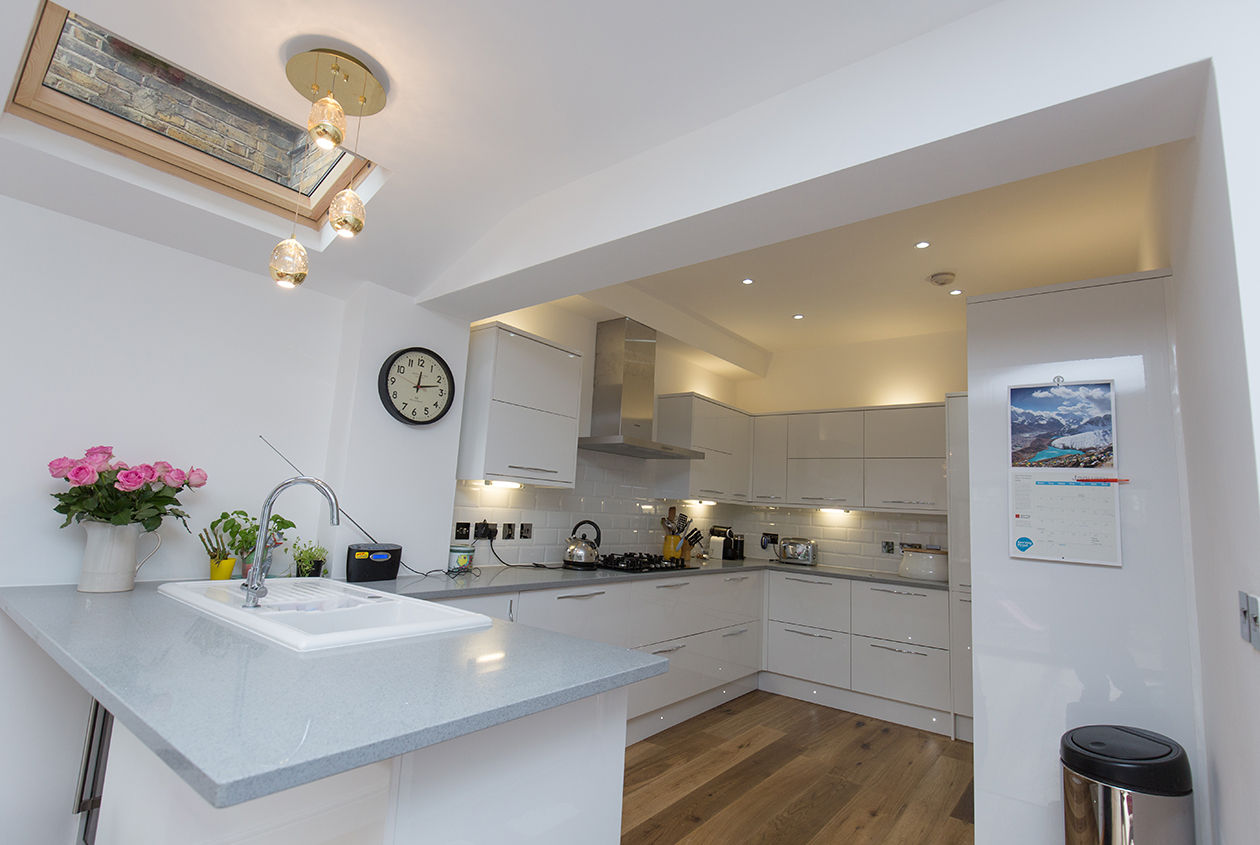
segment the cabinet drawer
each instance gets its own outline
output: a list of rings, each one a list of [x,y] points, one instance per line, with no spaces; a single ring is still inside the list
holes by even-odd
[[[471,596],[448,599],[432,599],[437,603],[482,614],[505,621],[514,621],[517,597],[517,593],[507,593],[503,594]]]
[[[787,497],[789,502],[797,502],[814,507],[844,506],[859,507],[863,505],[864,487],[864,468],[862,459],[810,458],[793,458],[788,460],[787,479]]]
[[[864,419],[862,411],[843,411],[839,412],[793,414],[788,416],[788,458],[861,458],[864,453]]]
[[[852,586],[852,632],[900,642],[925,645],[945,649],[949,648],[949,601],[947,592],[908,586],[873,583],[857,583]]]
[[[769,605],[769,619],[843,632],[850,631],[850,600],[851,584],[848,580],[810,576],[804,568],[800,575],[777,572],[770,572]]]
[[[767,624],[768,646],[767,670],[814,682],[847,689],[850,685],[850,638],[848,634],[801,625],[772,621]]]
[[[591,585],[587,587],[521,592],[517,601],[516,621],[523,624],[615,645],[626,645],[630,600],[630,594],[626,589]]]
[[[718,620],[721,626],[757,621],[762,618],[764,603],[763,573],[759,571],[753,572],[734,572],[706,575],[701,583],[700,600],[707,614]]]
[[[943,458],[886,458],[864,460],[864,491],[865,506],[903,510],[945,510],[947,490]]]
[[[944,457],[946,453],[946,414],[943,406],[869,410],[865,412],[865,457],[885,458],[900,457]]]
[[[577,419],[497,401],[490,401],[485,463],[485,477],[571,485],[575,480]]]
[[[580,393],[574,386],[581,384],[581,359],[576,355],[499,328],[494,363],[493,399],[573,418],[578,417]]]
[[[854,635],[851,639],[851,670],[852,690],[940,710],[948,710],[950,705],[950,653],[946,650]]]
[[[679,577],[643,581],[637,581],[622,588],[630,591],[633,623],[628,632],[630,647],[648,649],[647,645],[671,640],[719,627],[729,623],[713,613],[706,605],[704,594],[709,580],[708,576]]]
[[[631,685],[628,691],[628,717],[633,718],[754,673],[759,670],[761,649],[760,624],[748,624],[693,635],[641,648],[646,653],[667,657],[671,663],[666,673]]]

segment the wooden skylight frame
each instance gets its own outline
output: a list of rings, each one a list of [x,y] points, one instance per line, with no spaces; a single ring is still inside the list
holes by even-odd
[[[4,110],[40,124],[268,212],[292,220],[296,209],[299,223],[320,230],[327,221],[329,205],[337,192],[363,183],[376,164],[349,153],[343,156],[309,196],[283,185],[44,85],[58,42],[70,11],[51,2],[43,3],[26,50],[22,68]],[[231,92],[224,92],[239,99],[245,99]]]

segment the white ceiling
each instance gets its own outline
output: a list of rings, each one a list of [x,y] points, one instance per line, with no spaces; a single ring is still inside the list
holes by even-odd
[[[850,0],[801,0],[771,4],[702,0],[596,4],[586,0],[515,3],[498,0],[365,0],[352,4],[320,0],[232,1],[175,5],[157,0],[80,0],[71,9],[163,57],[277,113],[302,121],[307,103],[289,87],[282,68],[290,54],[321,44],[340,45],[363,57],[386,78],[390,104],[363,125],[362,152],[391,171],[389,180],[369,205],[368,228],[362,237],[313,256],[309,286],[335,293],[341,281],[366,278],[408,293],[418,292],[481,237],[489,227],[524,202],[860,59],[939,27],[994,2],[990,0],[910,0],[888,5]],[[81,202],[79,168],[47,144],[9,129],[4,161],[14,180],[0,180],[1,191],[184,250],[262,273],[274,236],[241,222],[226,222],[193,204],[161,196],[125,174],[109,203]],[[15,74],[37,6],[35,0],[5,0],[6,31],[0,34],[0,65]]]
[[[653,297],[662,313],[680,309],[700,324],[715,325],[768,352],[831,347],[842,344],[965,330],[965,296],[952,296],[925,280],[938,270],[956,272],[956,287],[975,295],[1165,267],[1168,260],[1158,227],[1160,148],[1153,148],[1027,179],[685,267],[593,292],[591,298],[613,301],[626,290]],[[644,322],[661,322],[642,312],[633,315]],[[922,239],[932,243],[926,250],[914,247]],[[572,297],[560,303],[576,310]]]

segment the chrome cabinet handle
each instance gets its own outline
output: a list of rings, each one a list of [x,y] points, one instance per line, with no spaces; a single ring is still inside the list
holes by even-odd
[[[722,495],[726,493],[721,490],[701,488],[698,492],[704,493],[708,493]]]
[[[652,654],[657,655],[672,653],[682,649],[686,647],[686,644],[680,644],[672,647],[653,651]]]
[[[580,594],[572,594],[556,596],[557,600],[564,599],[586,599],[605,594],[606,591],[597,591],[595,592]]]
[[[757,494],[754,498],[763,499],[771,499],[775,500],[782,499],[782,496]]]
[[[834,638],[830,636],[800,631],[793,629],[783,628],[785,632],[813,638],[819,638],[831,640]]]
[[[683,587],[687,586],[691,582],[680,582],[669,584],[655,585],[655,589],[674,589]]]
[[[923,597],[927,597],[926,594],[899,590],[875,587],[870,587],[871,591],[875,591],[902,596]]]
[[[903,649],[880,645],[873,643],[867,643],[871,647],[876,648],[902,654],[912,655],[924,657],[928,656],[927,654],[907,649]]]
[[[799,578],[789,576],[785,576],[784,580],[823,586],[830,586],[832,582],[820,582]]]
[[[933,506],[937,505],[936,501],[917,500],[881,500],[881,504],[897,504],[910,505]]]
[[[514,599],[509,598],[508,617],[508,621],[513,622],[515,621],[514,612]]]
[[[959,601],[965,603],[972,603],[972,599],[966,599],[960,598]]]
[[[739,581],[748,580],[750,576],[734,576],[723,579],[728,582],[735,582]]]
[[[824,501],[847,502],[847,497],[825,497],[821,496],[813,497],[807,497],[803,496],[799,498],[803,501]]]
[[[558,474],[560,470],[528,466],[512,465],[508,465],[509,468],[514,469],[527,471],[549,473],[554,474]]]
[[[721,634],[722,638],[725,638],[740,635],[746,633],[750,629],[745,628],[737,631]]]

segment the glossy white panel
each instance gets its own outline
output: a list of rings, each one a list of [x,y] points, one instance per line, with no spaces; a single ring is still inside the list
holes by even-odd
[[[862,411],[840,411],[836,412],[793,414],[789,417],[788,458],[859,458],[863,456],[864,446],[864,416]]]
[[[787,498],[790,503],[800,503],[814,507],[848,506],[859,507],[863,504],[863,461],[858,458],[790,458],[787,463]]]
[[[753,417],[752,465],[751,469],[752,479],[751,500],[756,503],[774,505],[783,502],[786,492],[787,445],[789,416],[784,415]]]
[[[951,589],[971,589],[970,543],[970,487],[968,467],[968,456],[967,397],[963,395],[946,397],[947,423],[947,488],[949,579]]]
[[[573,417],[562,416],[493,400],[489,403],[485,454],[484,477],[510,479],[539,483],[573,485],[576,473],[577,420]]]
[[[850,630],[850,607],[851,581],[811,576],[806,568],[799,575],[779,572],[768,572],[769,596],[768,607],[770,619],[837,631],[846,632]]]
[[[949,648],[949,610],[948,595],[945,591],[899,585],[872,583],[855,583],[852,587],[852,632],[901,642]]]
[[[514,621],[517,597],[517,593],[505,593],[501,594],[469,596],[449,599],[442,599],[439,603],[482,614],[506,621]]]
[[[865,411],[865,425],[864,456],[868,458],[897,458],[944,457],[946,452],[946,430],[945,409],[941,406],[880,409]]]
[[[582,364],[580,356],[499,328],[489,330],[497,333],[497,346],[494,358],[493,399],[574,418],[578,418],[580,393],[574,386],[580,384]]]
[[[950,663],[948,651],[931,647],[853,635],[851,639],[851,681],[853,690],[939,710],[947,710],[950,705]]]
[[[864,503],[866,507],[911,511],[927,510],[942,511],[946,510],[946,491],[945,462],[943,458],[884,458],[864,460]]]
[[[1059,845],[1063,840],[1057,747],[1063,731],[1086,723],[1120,723],[1148,728],[1175,738],[1198,760],[1191,612],[1182,531],[1163,281],[1154,280],[1061,290],[1024,297],[974,302],[968,306],[969,364],[968,388],[974,661],[976,840],[982,845],[1009,841],[1012,829],[1028,845]],[[1133,480],[1119,489],[1124,565],[1119,569],[1012,559],[1007,555],[1008,386],[1052,381],[1056,375],[1070,381],[1114,378],[1118,474]],[[1210,776],[1199,769],[1197,781]]]
[[[951,594],[950,601],[951,618],[950,637],[951,684],[953,709],[955,713],[969,717],[973,715],[971,617],[972,598],[969,593]]]
[[[628,583],[618,586],[591,586],[524,592],[519,595],[516,613],[516,621],[523,624],[615,645],[625,645],[627,641],[627,627],[631,597]]]
[[[767,625],[767,667],[768,671],[839,688],[848,688],[850,684],[850,638],[848,634],[796,624],[769,621]]]

